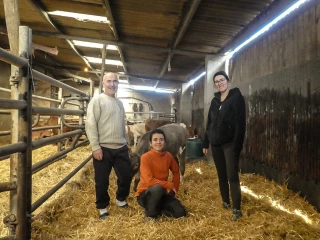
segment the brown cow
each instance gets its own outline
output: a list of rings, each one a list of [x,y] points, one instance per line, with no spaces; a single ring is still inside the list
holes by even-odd
[[[159,119],[160,120],[154,119],[147,119],[145,122],[145,128],[146,132],[150,131],[154,129],[158,128],[167,124],[171,124],[172,122],[167,120],[163,120]]]
[[[50,129],[34,131],[32,134],[32,140],[35,140],[43,138],[48,137],[55,135],[58,135],[58,129],[56,128],[52,129]],[[58,125],[58,117],[56,116],[51,116],[46,120],[40,120],[38,124],[34,127],[53,126]],[[65,123],[66,122],[70,124],[74,124],[78,125],[79,124],[79,120],[77,119],[65,119]],[[70,128],[66,126],[63,126],[62,134],[63,133],[64,133],[72,131],[77,129],[75,128]]]

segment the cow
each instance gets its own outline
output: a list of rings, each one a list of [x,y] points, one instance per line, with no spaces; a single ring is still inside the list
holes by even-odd
[[[40,130],[32,132],[32,140],[35,140],[52,136],[57,135],[58,135],[58,129],[56,128],[52,129]],[[38,121],[40,122],[34,127],[52,126],[54,126],[58,125],[58,117],[56,116],[51,116],[47,119],[42,121]],[[64,119],[66,123],[73,125],[77,125],[79,124],[79,120],[77,119]],[[63,126],[62,133],[64,133],[76,130],[76,128],[71,128],[67,126]],[[67,139],[65,145],[68,145],[70,139]]]
[[[146,133],[145,127],[145,123],[136,123],[138,124],[131,125],[127,125],[126,128],[127,139],[129,146],[131,142],[131,133],[134,137],[134,147],[136,147],[138,142],[138,138],[142,136],[142,135]]]
[[[178,124],[168,124],[158,128],[163,130],[166,136],[166,141],[165,150],[171,153],[174,158],[178,162],[180,171],[181,181],[183,181],[183,177],[185,172],[185,149],[187,138],[187,133],[185,129]],[[132,170],[135,175],[134,187],[134,191],[136,191],[140,178],[139,170],[140,164],[140,157],[145,153],[150,150],[149,143],[149,139],[151,130],[142,136],[136,148],[135,152],[130,154],[130,158]]]
[[[167,120],[163,120],[159,119],[160,120],[154,119],[147,119],[145,122],[145,128],[146,132],[147,132],[154,129],[158,128],[167,124],[171,124],[172,122]]]

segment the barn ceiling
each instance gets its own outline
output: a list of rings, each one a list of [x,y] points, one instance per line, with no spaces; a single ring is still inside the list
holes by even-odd
[[[58,79],[64,79],[73,75],[95,80],[98,85],[103,52],[101,48],[95,48],[83,46],[82,42],[87,42],[107,45],[106,55],[107,63],[104,70],[121,73],[123,79],[127,79],[131,85],[141,85],[167,89],[177,89],[183,83],[188,81],[204,70],[205,55],[213,55],[227,51],[230,44],[242,34],[247,27],[279,1],[274,0],[138,0],[19,0],[19,14],[21,25],[28,25],[33,31],[34,54],[33,63],[35,67],[41,67]],[[4,0],[0,0],[0,48],[9,49],[9,45],[4,6]],[[72,17],[70,12],[105,17],[98,22],[78,17]],[[54,15],[55,10],[67,12],[66,16]],[[92,59],[101,63],[90,62]]]

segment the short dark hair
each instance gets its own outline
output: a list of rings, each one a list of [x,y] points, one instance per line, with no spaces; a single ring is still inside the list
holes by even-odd
[[[166,141],[166,137],[164,131],[161,129],[157,128],[153,130],[152,130],[149,137],[149,141],[152,142],[152,136],[155,134],[162,134],[164,138],[165,143]]]
[[[215,77],[219,75],[223,75],[229,83],[230,80],[228,76],[225,71],[219,71],[215,73],[213,77],[213,81]]]

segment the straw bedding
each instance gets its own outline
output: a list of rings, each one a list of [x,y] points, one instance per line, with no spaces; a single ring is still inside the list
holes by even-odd
[[[280,185],[253,174],[241,174],[242,198],[242,206],[243,216],[239,222],[233,222],[231,218],[231,210],[223,209],[218,189],[217,176],[214,165],[201,161],[194,161],[187,164],[184,182],[181,186],[178,197],[185,206],[188,212],[188,216],[181,219],[173,219],[162,216],[158,221],[145,223],[143,210],[138,204],[132,191],[127,199],[130,207],[126,209],[120,209],[115,205],[116,177],[112,171],[109,192],[112,200],[109,208],[110,216],[104,221],[98,220],[98,213],[95,207],[95,196],[92,161],[88,163],[70,182],[51,198],[50,202],[39,208],[33,222],[32,229],[32,236],[34,240],[80,239],[87,240],[120,239],[253,239],[320,239],[320,214],[297,194]],[[44,170],[34,175],[33,202],[60,180],[90,154],[90,147],[84,147],[68,155],[66,159],[49,167],[53,169]],[[0,207],[1,217],[5,216],[8,211],[7,207],[8,195],[1,192],[0,199]],[[7,181],[3,176],[3,163],[0,161],[0,181]],[[49,146],[38,154],[50,154],[51,150]],[[0,225],[0,236],[6,235],[6,230]],[[35,158],[40,157],[35,154]]]

